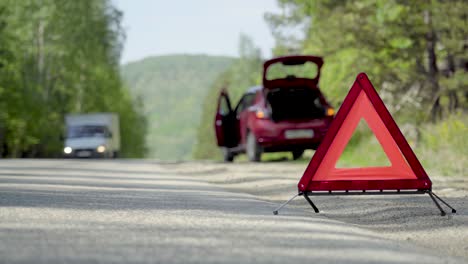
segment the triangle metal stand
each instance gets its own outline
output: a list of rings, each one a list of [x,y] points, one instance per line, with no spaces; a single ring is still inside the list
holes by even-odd
[[[279,206],[279,207],[274,210],[273,213],[274,215],[278,215],[279,211],[280,210],[292,201],[297,197],[303,195],[303,193],[299,193],[295,195],[287,201]]]
[[[446,206],[451,209],[451,213],[456,213],[456,209],[455,209],[450,205],[430,190],[422,190],[406,191],[402,190],[390,191],[382,191],[384,190],[376,191],[364,191],[331,191],[325,192],[321,191],[315,192],[301,192],[295,195],[287,201],[274,210],[273,213],[274,215],[278,215],[279,211],[280,210],[292,201],[299,196],[304,196],[305,200],[309,203],[315,212],[315,213],[319,213],[319,210],[316,206],[312,201],[309,196],[315,196],[338,195],[397,195],[412,194],[410,195],[419,194],[428,194],[441,213],[441,216],[445,216],[447,214],[437,200],[438,200]]]

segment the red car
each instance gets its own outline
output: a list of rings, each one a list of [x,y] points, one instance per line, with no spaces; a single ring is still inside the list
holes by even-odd
[[[215,129],[218,145],[222,148],[225,161],[231,162],[237,154],[246,153],[250,161],[260,161],[263,152],[291,151],[294,159],[298,159],[306,149],[316,149],[323,139],[334,117],[334,110],[322,94],[318,86],[320,74],[320,69],[323,64],[322,58],[313,56],[288,56],[270,59],[264,63],[263,78],[263,86],[252,87],[243,95],[236,107],[232,108],[228,94],[225,89],[220,93],[215,120]]]

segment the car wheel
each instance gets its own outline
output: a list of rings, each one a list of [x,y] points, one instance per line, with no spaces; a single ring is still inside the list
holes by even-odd
[[[301,158],[302,154],[303,156],[304,150],[302,149],[300,150],[296,150],[292,151],[293,159],[296,160],[300,158]]]
[[[262,152],[261,146],[258,144],[257,139],[256,139],[254,134],[250,132],[248,132],[246,150],[249,161],[257,162],[261,160],[261,156]]]
[[[227,148],[222,148],[223,156],[224,163],[225,162],[233,162],[234,158],[235,155]]]

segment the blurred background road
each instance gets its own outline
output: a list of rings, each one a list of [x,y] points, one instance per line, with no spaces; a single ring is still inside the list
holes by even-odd
[[[449,199],[462,213],[450,218],[441,218],[428,197],[415,197],[418,207],[413,203],[400,207],[404,200],[359,198],[350,202],[342,198],[317,199],[317,205],[324,211],[317,216],[301,199],[281,212],[279,216],[272,216],[272,210],[279,204],[267,200],[278,201],[293,194],[295,178],[300,177],[301,165],[279,163],[258,165],[245,163],[227,165],[219,163],[162,163],[134,160],[121,161],[67,160],[1,160],[0,165],[0,263],[297,263],[301,262],[334,263],[466,263],[466,245],[467,223],[465,191],[459,190],[460,199]],[[438,233],[440,242],[454,240],[453,247],[435,250],[414,240],[423,233]],[[399,233],[391,229],[393,224],[402,228],[413,229],[412,220],[420,227],[408,232],[408,239],[390,239],[383,233]],[[335,202],[339,208],[333,208],[331,201]],[[373,221],[369,215],[376,215]],[[258,196],[252,192],[256,188]]]

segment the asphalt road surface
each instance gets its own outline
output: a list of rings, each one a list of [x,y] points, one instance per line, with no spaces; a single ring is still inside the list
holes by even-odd
[[[278,204],[261,199],[251,194],[238,192],[217,185],[203,177],[196,176],[193,172],[204,165],[165,164],[147,161],[41,160],[0,160],[0,263],[306,263],[467,263],[467,258],[451,256],[405,241],[383,238],[376,232],[352,224],[315,214],[308,208],[287,207],[276,217],[271,212]],[[224,173],[221,163],[216,168],[202,172],[208,176]]]

